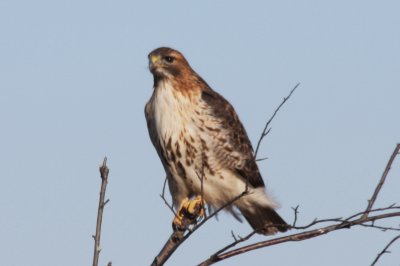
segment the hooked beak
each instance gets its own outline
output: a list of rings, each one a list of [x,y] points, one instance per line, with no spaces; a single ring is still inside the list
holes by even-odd
[[[156,54],[153,54],[149,55],[149,68],[152,73],[156,68],[160,66],[161,59],[160,55]]]

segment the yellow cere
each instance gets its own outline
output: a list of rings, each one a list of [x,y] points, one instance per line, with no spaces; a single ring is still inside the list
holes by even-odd
[[[151,55],[150,59],[153,64],[157,62],[160,58],[160,56],[158,55]]]

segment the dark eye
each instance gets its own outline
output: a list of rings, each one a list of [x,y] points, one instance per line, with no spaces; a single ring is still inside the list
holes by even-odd
[[[175,58],[171,56],[166,56],[164,57],[165,61],[167,61],[168,63],[172,63],[173,62]]]

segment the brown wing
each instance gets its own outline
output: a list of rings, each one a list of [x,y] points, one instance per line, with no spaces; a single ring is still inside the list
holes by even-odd
[[[220,131],[219,136],[218,136],[223,147],[224,152],[223,157],[219,156],[222,164],[237,172],[254,187],[264,186],[264,183],[255,160],[251,143],[244,128],[231,104],[215,91],[208,87],[202,90],[202,99],[206,106],[209,110],[210,114],[214,117],[213,122],[217,126]],[[211,131],[215,132],[216,128],[205,128]]]

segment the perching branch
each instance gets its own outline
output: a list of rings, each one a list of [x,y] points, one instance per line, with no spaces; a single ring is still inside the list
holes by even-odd
[[[108,179],[109,169],[106,164],[107,162],[107,158],[105,157],[102,164],[99,169],[100,171],[101,181],[102,179],[100,194],[99,202],[97,219],[96,228],[96,233],[93,237],[95,241],[94,249],[93,266],[98,266],[99,255],[101,250],[100,246],[101,226],[102,224],[103,210],[105,206],[109,201],[109,199],[105,200],[106,187],[108,182]],[[108,265],[111,265],[111,262],[109,262]]]
[[[346,228],[347,229],[353,226],[388,218],[393,217],[400,217],[400,211],[397,212],[389,213],[374,216],[364,217],[349,221],[343,221],[339,223],[316,229],[300,233],[272,239],[271,240],[263,241],[259,242],[236,249],[223,253],[217,253],[213,255],[208,259],[199,264],[199,266],[207,266],[228,258],[247,252],[261,248],[265,247],[279,244],[287,242],[300,241],[324,235],[337,230]],[[239,240],[229,245],[231,247],[241,242],[243,242]],[[249,234],[251,237],[254,233]],[[245,237],[246,240],[250,237]],[[227,249],[221,249],[224,251]]]
[[[239,199],[247,194],[248,192],[246,189],[244,192],[235,197],[219,208],[215,210],[215,211],[208,215],[191,229],[192,228],[187,228],[187,234],[183,231],[178,230],[174,231],[168,239],[159,253],[154,259],[151,266],[159,266],[163,265],[168,259],[183,242],[187,239],[197,230],[209,220],[216,215],[222,210],[228,206],[229,206]],[[191,219],[188,217],[183,217],[184,221],[182,223],[185,224],[191,224],[193,221],[185,221]]]

